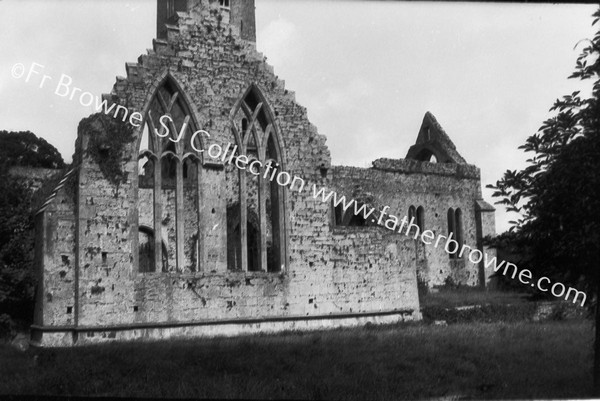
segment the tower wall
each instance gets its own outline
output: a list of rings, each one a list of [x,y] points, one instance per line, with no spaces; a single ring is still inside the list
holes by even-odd
[[[242,39],[252,42],[256,42],[255,4],[255,0],[229,0],[229,7],[220,7],[221,17],[223,23],[236,27]],[[219,0],[157,0],[157,39],[167,39],[167,30],[164,24],[174,25],[176,22],[176,13],[194,11],[199,14],[209,9],[212,3],[216,3],[220,4]]]

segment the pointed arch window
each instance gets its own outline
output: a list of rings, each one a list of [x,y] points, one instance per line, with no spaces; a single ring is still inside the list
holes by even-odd
[[[448,235],[452,234],[453,239],[458,243],[457,251],[453,253],[449,253],[450,259],[457,259],[463,244],[463,231],[462,212],[460,208],[455,209],[449,208],[447,213],[448,229]]]
[[[407,232],[407,236],[416,235],[418,235],[415,230],[417,225],[418,225],[417,220],[417,214],[415,206],[411,205],[410,204],[408,211],[408,213],[409,229]]]
[[[156,91],[147,108],[138,158],[138,225],[152,227],[153,236],[143,234],[144,240],[154,240],[154,246],[138,244],[138,271],[143,272],[185,272],[196,271],[200,269],[197,256],[201,245],[199,239],[199,190],[201,186],[202,166],[200,154],[195,149],[202,150],[199,137],[191,135],[197,131],[197,125],[179,87],[168,75]],[[142,260],[154,264],[154,268],[140,265]],[[153,258],[148,257],[148,249],[152,249],[154,254]],[[192,137],[196,142],[193,147],[191,141]]]
[[[421,233],[425,230],[425,211],[423,206],[419,206],[416,210],[416,221]]]
[[[228,268],[232,270],[278,272],[285,268],[286,250],[284,207],[285,188],[277,183],[274,178],[276,171],[284,171],[279,134],[270,108],[261,92],[255,85],[251,85],[236,105],[231,115],[231,126],[239,151],[238,157],[245,156],[248,160],[248,170],[238,169],[238,186],[237,197],[228,208],[227,216],[228,242]]]
[[[374,220],[366,220],[362,213],[355,214],[355,208],[349,208],[345,210],[342,203],[335,205],[332,198],[331,207],[333,211],[333,221],[334,225],[339,227],[343,226],[348,227],[365,227],[373,225],[377,225]],[[368,208],[369,206],[362,203],[356,202],[356,209],[360,210],[362,207]]]

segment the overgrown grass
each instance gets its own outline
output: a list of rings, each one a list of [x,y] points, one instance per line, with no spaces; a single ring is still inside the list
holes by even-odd
[[[182,340],[148,343],[124,343],[66,349],[36,350],[20,353],[7,346],[0,347],[0,394],[24,394],[201,398],[388,399],[412,399],[458,395],[477,398],[578,398],[590,396],[591,386],[592,326],[587,320],[562,322],[453,325],[442,327],[419,324],[380,326],[310,333],[297,333],[229,339]]]

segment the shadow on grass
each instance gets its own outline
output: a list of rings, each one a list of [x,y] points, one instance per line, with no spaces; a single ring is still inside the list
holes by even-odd
[[[225,339],[176,340],[159,342],[120,343],[64,349],[33,349],[21,354],[7,346],[0,347],[0,394],[24,394],[194,398],[333,399],[411,399],[457,395],[476,398],[577,398],[589,396],[591,391],[592,325],[586,321],[455,325],[441,327],[419,324],[380,326],[309,333],[294,333]]]

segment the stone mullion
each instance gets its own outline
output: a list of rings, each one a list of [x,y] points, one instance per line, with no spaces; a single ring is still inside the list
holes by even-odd
[[[247,237],[247,193],[246,174],[240,169],[238,169],[240,187],[239,190],[240,212],[240,220],[241,264],[243,271],[248,271],[248,260]],[[245,146],[242,146],[242,154],[245,154]]]
[[[162,189],[162,158],[158,156],[154,165],[154,189],[153,193],[154,209],[154,238],[155,242],[154,246],[155,264],[155,272],[163,272],[163,265],[162,261],[163,257],[162,252]]]
[[[178,157],[176,160],[176,194],[175,192],[176,200],[176,263],[177,271],[183,272],[185,263],[184,254],[185,231],[184,230],[184,210],[183,166],[182,160]]]
[[[197,265],[196,270],[200,271],[204,270],[205,263],[204,252],[205,252],[203,231],[204,227],[204,215],[203,217],[204,209],[202,206],[204,204],[203,199],[204,194],[202,189],[203,185],[202,163],[199,161],[196,162],[197,170],[197,187],[196,206],[198,223],[197,242]]]
[[[260,258],[260,270],[268,272],[267,253],[267,217],[266,208],[267,190],[271,190],[268,183],[264,178],[262,173],[258,177],[258,202],[259,216]],[[266,135],[259,139],[255,128],[257,112],[255,112],[251,126],[257,145],[257,156],[263,166],[265,165],[267,140],[268,134],[268,128]],[[261,107],[260,103],[257,109]]]
[[[261,270],[268,271],[267,260],[267,240],[266,236],[267,230],[266,205],[266,194],[267,186],[264,179],[262,174],[258,176],[258,183],[259,191],[258,191],[260,231],[259,235],[260,237],[260,252]]]
[[[277,203],[279,215],[277,217],[278,238],[279,242],[278,247],[279,259],[277,268],[283,270],[285,269],[281,266],[287,266],[285,258],[286,253],[285,246],[286,242],[285,240],[286,230],[285,207],[285,187],[278,185],[276,191],[278,195]],[[273,198],[271,201],[272,209],[273,207]]]

